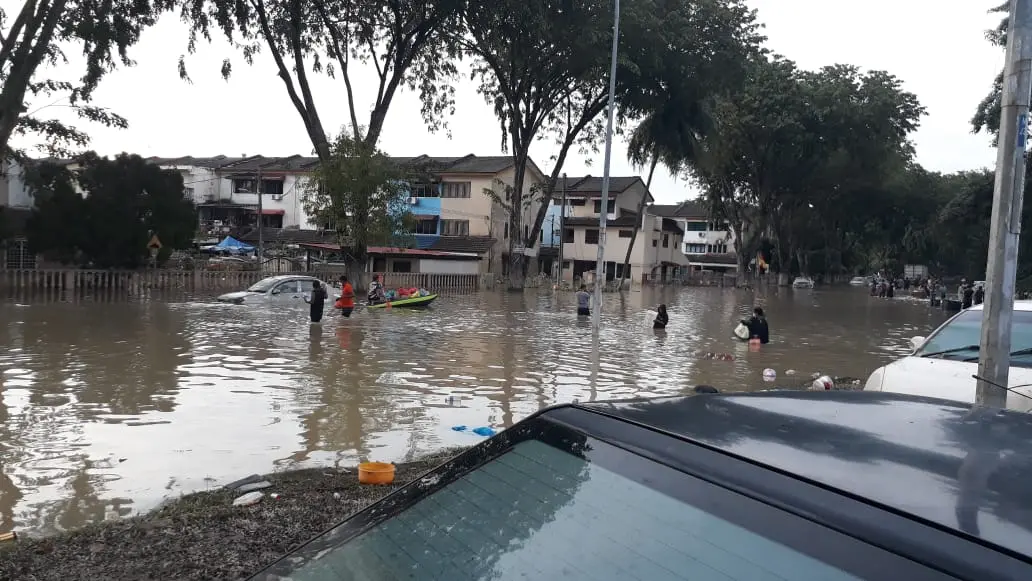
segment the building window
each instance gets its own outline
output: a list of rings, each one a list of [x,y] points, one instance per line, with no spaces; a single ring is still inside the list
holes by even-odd
[[[504,234],[503,238],[508,240],[509,234],[509,223],[505,221],[504,226]]]
[[[586,204],[586,200],[584,199],[572,199],[568,201],[568,202],[571,207],[576,206],[585,206]]]
[[[523,237],[525,241],[528,237],[529,239],[529,225],[524,225],[524,235]]]
[[[652,247],[657,247],[658,243],[657,239],[652,239]]]
[[[184,197],[191,199],[193,199],[194,193],[194,188],[190,187],[185,187],[184,190]]]
[[[443,182],[441,198],[471,198],[471,182]]]
[[[706,231],[708,226],[705,221],[687,221],[685,224],[685,231],[699,232]]]
[[[598,244],[599,240],[599,231],[596,229],[586,229],[585,232],[585,244]]]
[[[469,220],[441,220],[442,226],[442,235],[447,236],[469,236]]]
[[[437,234],[437,219],[423,219],[417,221],[414,232],[416,234]]]
[[[706,245],[702,244],[687,244],[685,252],[687,254],[706,254]]]
[[[607,202],[607,214],[611,214],[615,213],[615,207],[616,199],[609,199]],[[601,210],[601,200],[594,200],[594,213],[599,214]]]
[[[662,245],[665,249],[669,247],[669,236],[668,234],[664,234],[662,240]]]
[[[233,193],[259,193],[257,186],[257,179],[247,178],[242,179],[233,179]],[[284,182],[281,180],[275,180],[263,179],[261,182],[261,188],[260,193],[272,195],[282,195]]]
[[[433,198],[440,197],[440,193],[436,184],[413,184],[410,189],[411,197],[416,197]]]
[[[631,238],[632,236],[632,231],[630,230],[619,230],[618,237],[621,238]]]
[[[571,228],[565,228],[563,234],[563,243],[574,243],[575,239],[574,238],[574,230]]]
[[[412,262],[408,260],[393,260],[391,266],[391,271],[397,273],[407,273],[412,272]]]

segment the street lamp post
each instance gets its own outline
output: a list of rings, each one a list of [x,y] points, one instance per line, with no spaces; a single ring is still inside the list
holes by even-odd
[[[600,327],[600,318],[602,299],[602,291],[605,280],[605,258],[604,251],[606,239],[606,229],[610,180],[610,172],[615,105],[615,88],[619,33],[620,0],[614,0],[614,19],[608,101],[608,111],[600,208],[598,249],[594,293],[594,308],[592,312],[592,326],[597,340],[597,333]]]
[[[1003,82],[1001,122],[998,139],[999,144],[991,222],[976,395],[976,403],[1002,408],[1006,407],[1008,392],[1013,308],[1025,178],[1025,158],[1032,77],[1032,0],[1011,0],[1006,61]]]

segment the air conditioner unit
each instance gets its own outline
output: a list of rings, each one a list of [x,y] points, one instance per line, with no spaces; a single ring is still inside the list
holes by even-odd
[[[270,196],[271,200],[276,201],[280,201],[284,198],[284,194],[274,194]]]
[[[697,234],[698,238],[702,239],[706,237],[706,233],[704,232],[698,232]]]
[[[408,202],[410,205],[414,205],[418,204],[418,198],[414,197],[410,197],[408,200]]]

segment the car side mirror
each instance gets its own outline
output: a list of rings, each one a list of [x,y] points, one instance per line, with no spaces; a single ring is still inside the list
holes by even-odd
[[[270,294],[275,295],[276,295],[280,294],[280,290],[276,289],[275,289],[271,291]]]
[[[925,337],[921,336],[915,336],[910,339],[910,343],[913,349],[918,349],[923,345],[925,341]]]

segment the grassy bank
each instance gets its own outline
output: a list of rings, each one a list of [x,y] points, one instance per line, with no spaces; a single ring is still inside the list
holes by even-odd
[[[64,534],[38,539],[20,539],[0,546],[0,579],[26,581],[94,579],[115,580],[157,580],[196,581],[244,579],[318,534],[455,455],[459,450],[450,450],[398,465],[395,483],[389,486],[368,486],[357,484],[357,470],[312,469],[270,474],[265,478],[274,485],[263,492],[282,495],[274,500],[267,495],[257,506],[233,507],[232,502],[240,493],[221,489],[184,496],[146,515],[96,524]]]

